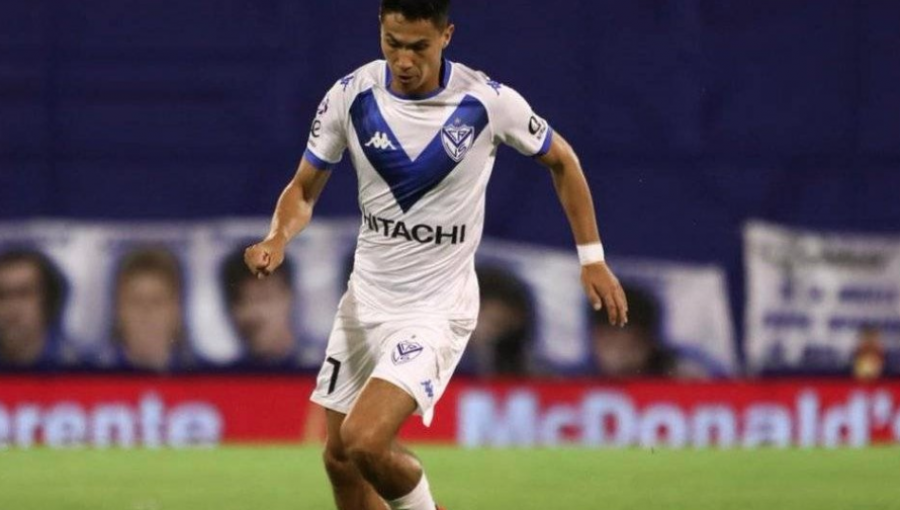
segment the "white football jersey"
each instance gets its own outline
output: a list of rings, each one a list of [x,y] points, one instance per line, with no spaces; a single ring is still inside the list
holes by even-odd
[[[326,95],[313,122],[305,156],[317,169],[331,169],[348,149],[358,177],[358,195],[362,218],[349,289],[339,313],[352,313],[361,321],[381,321],[410,316],[434,315],[450,319],[476,319],[478,311],[479,297],[473,257],[482,236],[485,192],[499,144],[505,143],[526,156],[540,156],[549,150],[553,131],[517,92],[468,67],[444,59],[441,71],[441,87],[426,97],[404,97],[389,90],[390,70],[384,59],[367,64],[337,82]]]

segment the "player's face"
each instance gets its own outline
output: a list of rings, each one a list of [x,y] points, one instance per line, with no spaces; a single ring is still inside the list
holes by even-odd
[[[140,272],[128,276],[120,283],[117,311],[119,331],[123,345],[131,362],[144,368],[164,369],[168,364],[174,341],[178,338],[181,326],[180,298],[177,291],[166,278],[152,272]]]
[[[42,303],[41,277],[38,267],[31,262],[23,261],[10,264],[0,270],[0,348],[10,354],[27,351],[38,345],[42,345],[46,330],[44,313]]]
[[[430,20],[409,21],[399,13],[390,13],[382,16],[381,31],[381,47],[392,74],[391,86],[394,91],[408,95],[419,95],[428,93],[438,88],[440,84],[440,72],[442,51],[450,41],[454,28],[452,24],[440,29]]]
[[[247,279],[240,283],[238,299],[230,306],[236,328],[247,348],[255,357],[265,359],[276,359],[290,353],[293,347],[293,335],[291,329],[291,312],[293,305],[293,297],[287,283],[276,276],[264,279]]]

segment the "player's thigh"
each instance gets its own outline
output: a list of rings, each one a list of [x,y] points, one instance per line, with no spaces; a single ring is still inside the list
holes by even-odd
[[[417,402],[407,391],[383,379],[371,378],[365,386],[351,411],[344,420],[341,430],[342,443],[349,448],[384,449],[389,448],[398,434],[402,424],[417,410]]]

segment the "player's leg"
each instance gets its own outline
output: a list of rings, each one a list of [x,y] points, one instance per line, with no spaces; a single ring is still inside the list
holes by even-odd
[[[326,409],[326,445],[323,458],[328,476],[331,481],[338,510],[385,510],[387,505],[364,479],[347,454],[340,432],[345,417],[370,376],[380,355],[376,342],[372,341],[366,328],[356,322],[339,316],[335,320],[326,351],[326,357],[318,376],[311,400]]]
[[[394,509],[419,510],[435,510],[435,505],[421,464],[417,458],[397,444],[397,435],[402,424],[416,411],[418,404],[405,390],[385,380],[373,378],[367,383],[341,428],[341,437],[345,450],[362,475],[389,504]]]
[[[323,456],[325,466],[333,491],[338,510],[385,510],[387,505],[374,489],[363,477],[348,455],[341,437],[340,430],[345,418],[344,414],[331,410],[326,410],[327,429],[326,444]]]

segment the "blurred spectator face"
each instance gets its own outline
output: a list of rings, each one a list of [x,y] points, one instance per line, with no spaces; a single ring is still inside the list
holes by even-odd
[[[265,279],[245,278],[238,282],[234,301],[230,305],[230,311],[238,333],[253,357],[268,360],[277,360],[290,354],[294,347],[294,338],[291,325],[292,309],[294,305],[293,295],[287,281],[277,273]]]
[[[603,376],[613,378],[621,378],[641,376],[662,376],[667,377],[676,375],[677,359],[659,341],[657,334],[659,327],[659,306],[654,296],[639,288],[625,285],[624,289],[629,305],[629,324],[623,328],[612,326],[608,322],[605,309],[600,311],[591,311],[591,324],[590,345],[594,364]]]
[[[593,326],[592,333],[593,356],[596,365],[605,376],[616,378],[631,377],[641,375],[649,364],[653,351],[652,341],[643,328],[631,326],[620,328],[602,324]]]
[[[0,267],[0,358],[14,364],[27,364],[39,357],[43,350],[49,322],[46,316],[44,303],[46,299],[42,289],[42,276],[36,263],[28,260],[19,260]]]
[[[525,328],[528,319],[522,311],[506,302],[495,299],[484,299],[481,304],[476,327],[472,334],[471,340],[473,344],[494,345],[500,339],[512,333],[519,332]]]
[[[527,311],[505,300],[483,296],[479,312],[477,322],[470,339],[469,348],[473,355],[474,369],[478,375],[484,376],[497,375],[524,375],[528,370],[526,363],[530,318]]]
[[[468,353],[463,362],[463,371],[467,370],[480,376],[505,375],[524,375],[530,371],[530,355],[529,351],[533,319],[533,311],[531,297],[525,284],[513,273],[506,268],[487,265],[477,267],[476,272],[479,283],[481,304],[476,325],[469,342]]]
[[[183,329],[181,308],[180,281],[174,259],[170,255],[159,252],[147,252],[134,258],[120,271],[117,289],[116,311],[117,335],[127,359],[135,367],[156,370],[165,370],[171,361],[172,353],[181,340]]]

